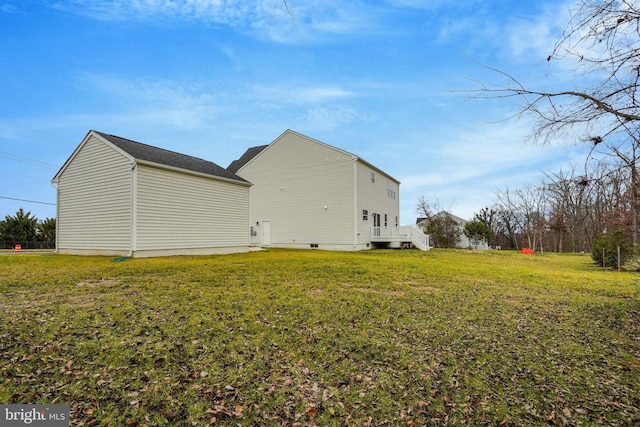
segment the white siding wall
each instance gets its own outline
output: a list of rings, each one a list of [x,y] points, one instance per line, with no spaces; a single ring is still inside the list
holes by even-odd
[[[354,238],[354,222],[353,159],[348,154],[294,133],[286,133],[237,173],[252,183],[250,201],[251,223],[257,235],[251,239],[253,244],[260,244],[262,220],[271,220],[271,246],[310,248],[310,244],[318,244],[320,248],[353,250]]]
[[[203,253],[208,252],[189,252],[188,249],[215,248],[248,248],[249,236],[248,226],[249,188],[245,186],[197,176],[141,165],[137,165],[137,173],[136,252],[165,251],[188,250],[182,253]]]
[[[127,158],[95,137],[90,137],[58,178],[58,213],[57,217],[58,237],[58,251],[64,252],[119,254],[127,254],[130,248],[131,218],[131,164]]]
[[[358,162],[357,169],[357,187],[358,215],[357,221],[358,225],[358,245],[365,245],[370,242],[371,228],[374,224],[373,217],[374,212],[381,215],[380,227],[385,227],[385,213],[387,216],[387,227],[395,227],[396,216],[399,217],[399,183],[386,175],[381,173],[362,162]],[[395,198],[390,197],[388,193],[388,182],[393,192],[395,190]],[[363,220],[363,210],[368,210],[368,221]],[[371,173],[375,174],[375,184],[371,178]]]

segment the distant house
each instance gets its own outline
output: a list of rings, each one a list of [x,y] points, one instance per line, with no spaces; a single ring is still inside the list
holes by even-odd
[[[90,131],[52,180],[57,189],[57,253],[88,254],[138,257],[183,254],[216,254],[248,251],[251,246],[356,250],[378,247],[398,247],[410,244],[425,250],[429,248],[428,238],[415,227],[399,227],[399,181],[356,155],[288,130],[270,144],[251,148],[226,169],[208,161],[96,131]]]
[[[251,244],[256,246],[300,248],[317,248],[339,250],[359,250],[379,246],[399,247],[403,242],[412,242],[423,249],[428,249],[427,237],[414,228],[407,230],[399,226],[399,181],[358,156],[295,132],[288,129],[270,144],[248,149],[240,158],[229,165],[228,170],[252,183],[250,190],[250,212]],[[411,236],[412,232],[421,235]]]
[[[488,243],[484,240],[476,242],[472,242],[468,237],[464,235],[464,228],[468,221],[462,218],[445,211],[442,211],[435,214],[436,217],[449,220],[454,223],[457,229],[459,236],[454,246],[458,248],[485,249],[489,249]],[[418,218],[416,221],[416,226],[422,230],[425,230],[429,223],[429,218]]]
[[[249,220],[249,182],[214,163],[95,131],[90,131],[52,180],[57,189],[57,252],[69,254],[99,254],[137,257],[182,254],[209,254],[248,251],[247,225]]]

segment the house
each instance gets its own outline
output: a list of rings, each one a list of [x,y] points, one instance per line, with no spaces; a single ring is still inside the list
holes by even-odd
[[[253,184],[250,189],[250,245],[266,247],[315,248],[337,250],[360,250],[378,246],[400,247],[404,242],[412,242],[423,249],[428,249],[427,237],[415,228],[405,229],[399,226],[399,181],[358,156],[288,129],[270,144],[248,149],[240,158],[229,165],[228,170]]]
[[[185,254],[216,254],[248,251],[251,246],[358,250],[376,247],[399,247],[410,243],[424,250],[429,248],[428,238],[417,227],[399,227],[399,181],[356,155],[288,130],[270,144],[251,148],[226,168],[208,161],[92,130],[87,135],[52,180],[57,192],[56,252],[66,254],[87,254],[138,257]]]
[[[456,239],[455,243],[448,247],[479,249],[489,249],[488,243],[484,240],[476,242],[471,241],[464,233],[465,226],[468,221],[462,218],[445,211],[441,211],[434,215],[438,220],[444,220],[443,224],[450,224],[455,228],[448,230],[448,227],[443,227],[442,233],[444,239]],[[429,223],[429,218],[418,218],[416,221],[416,226],[424,231]]]
[[[249,194],[250,182],[211,162],[91,130],[51,181],[57,189],[57,212],[56,249],[59,254],[94,254],[138,257],[183,254],[211,254],[248,251]]]

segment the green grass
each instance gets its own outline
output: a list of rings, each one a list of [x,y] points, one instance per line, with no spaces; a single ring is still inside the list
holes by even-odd
[[[237,255],[138,259],[115,263],[110,258],[30,255],[0,255],[0,403],[62,403],[71,405],[72,426],[197,425],[500,425],[637,425],[640,421],[640,310],[637,273],[605,271],[594,266],[588,256],[551,254],[531,257],[509,252],[431,251],[373,251],[353,253],[274,250]]]

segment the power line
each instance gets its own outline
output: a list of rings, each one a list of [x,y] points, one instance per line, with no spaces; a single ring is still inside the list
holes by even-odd
[[[18,201],[31,203],[49,205],[54,206],[57,204],[53,203],[45,202],[29,200],[23,199],[0,196],[0,199],[4,199]]]
[[[31,158],[18,155],[4,151],[0,151],[0,156],[14,160],[35,165],[48,168],[55,169],[59,168],[56,165]]]

